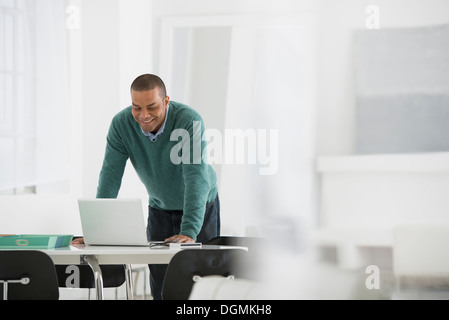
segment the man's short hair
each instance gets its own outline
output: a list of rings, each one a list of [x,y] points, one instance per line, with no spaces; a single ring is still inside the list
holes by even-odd
[[[135,79],[132,84],[131,86],[131,90],[138,91],[147,91],[152,90],[156,88],[159,88],[159,92],[162,99],[165,99],[166,95],[166,88],[164,83],[161,78],[155,75],[151,74],[143,74]]]

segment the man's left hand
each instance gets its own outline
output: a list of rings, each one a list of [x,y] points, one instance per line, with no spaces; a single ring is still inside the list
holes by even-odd
[[[193,239],[187,236],[183,235],[175,235],[169,238],[165,239],[165,241],[169,241],[179,243],[193,243],[194,241]]]

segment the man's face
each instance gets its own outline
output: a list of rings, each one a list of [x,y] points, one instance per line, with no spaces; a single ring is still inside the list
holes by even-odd
[[[145,91],[137,91],[131,90],[132,106],[132,113],[134,118],[140,125],[143,131],[155,133],[160,129],[165,120],[166,110],[169,103],[169,99],[168,95],[164,100],[159,94],[159,88],[154,88],[156,89]]]

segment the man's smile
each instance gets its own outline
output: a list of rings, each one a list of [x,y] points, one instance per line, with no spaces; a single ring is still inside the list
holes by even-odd
[[[155,120],[155,118],[148,120],[140,120],[141,123],[145,124],[149,124]]]

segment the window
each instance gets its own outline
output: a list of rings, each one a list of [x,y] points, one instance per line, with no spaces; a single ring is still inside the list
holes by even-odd
[[[59,183],[68,179],[68,146],[53,144],[64,140],[69,145],[69,130],[58,124],[54,125],[52,116],[57,108],[61,117],[69,117],[68,84],[66,37],[64,25],[64,1],[6,0],[0,0],[0,195],[12,194],[35,193],[39,185]],[[52,91],[57,92],[53,100],[51,96]]]

